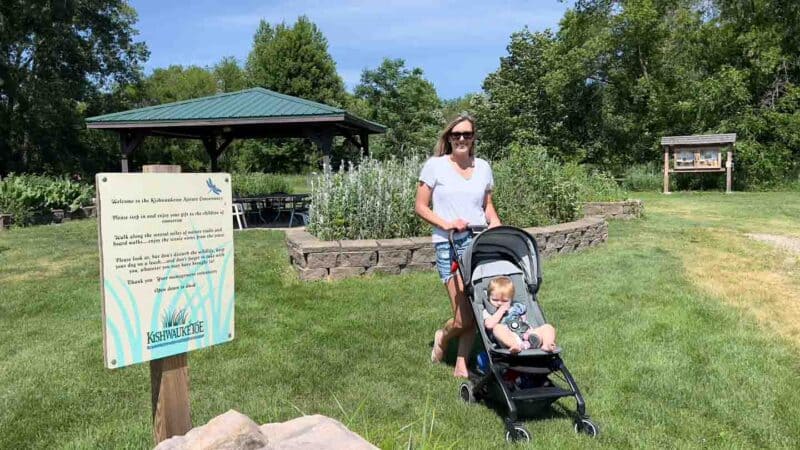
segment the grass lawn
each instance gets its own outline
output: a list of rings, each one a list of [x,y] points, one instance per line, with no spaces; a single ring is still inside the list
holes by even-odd
[[[550,413],[526,423],[534,438],[531,448],[797,448],[800,438],[800,315],[799,259],[743,236],[748,231],[800,237],[800,202],[796,193],[645,195],[646,219],[610,223],[608,245],[546,261],[540,299],[550,321],[557,326],[566,362],[583,390],[591,416],[601,425],[602,435],[595,440],[575,435],[565,411],[575,410],[572,400],[561,400]],[[231,343],[190,353],[192,417],[196,426],[233,407],[260,423],[288,420],[302,413],[319,413],[334,417],[381,448],[496,448],[502,445],[503,427],[497,414],[484,406],[461,404],[450,367],[427,362],[433,332],[449,314],[445,292],[434,273],[356,279],[330,283],[299,283],[289,267],[281,233],[261,230],[236,233],[236,339]],[[103,369],[96,231],[93,220],[0,233],[0,448],[151,448],[149,372],[146,364],[113,371]]]

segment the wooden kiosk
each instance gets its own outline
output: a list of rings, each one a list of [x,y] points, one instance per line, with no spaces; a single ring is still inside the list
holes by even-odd
[[[732,193],[732,178],[733,162],[732,157],[735,146],[736,134],[715,134],[711,135],[671,136],[663,137],[661,141],[664,151],[664,177],[663,194],[669,194],[669,173],[678,173],[726,172],[726,193]],[[722,150],[727,149],[724,167],[722,161]],[[670,153],[672,153],[673,162],[670,166]]]

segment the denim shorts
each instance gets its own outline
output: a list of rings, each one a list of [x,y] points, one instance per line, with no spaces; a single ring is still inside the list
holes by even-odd
[[[447,283],[454,274],[451,271],[452,260],[451,262],[450,243],[448,242],[440,242],[435,244],[436,260],[436,266],[443,283]],[[454,240],[455,248],[459,258],[463,255],[464,251],[472,240],[472,235],[469,235],[462,238]]]

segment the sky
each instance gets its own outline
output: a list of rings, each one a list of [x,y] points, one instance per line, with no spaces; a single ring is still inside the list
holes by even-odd
[[[505,55],[511,32],[522,30],[526,26],[531,30],[557,29],[559,21],[571,3],[554,0],[472,0],[450,1],[424,0],[388,0],[378,1],[356,0],[266,0],[129,0],[138,13],[137,40],[146,42],[151,54],[144,68],[148,75],[154,69],[175,64],[186,65],[212,66],[225,56],[233,56],[243,65],[252,46],[253,37],[261,18],[273,24],[283,22],[293,24],[299,15],[305,15],[318,26],[328,41],[329,51],[336,63],[338,72],[350,91],[358,84],[362,70],[377,68],[385,57],[404,59],[408,68],[418,67],[423,69],[425,78],[432,82],[441,98],[450,99],[481,90],[482,80],[499,67],[499,58]]]

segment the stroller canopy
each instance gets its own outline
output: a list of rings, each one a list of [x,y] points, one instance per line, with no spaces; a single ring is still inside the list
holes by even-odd
[[[541,280],[541,273],[538,249],[534,238],[524,230],[508,225],[490,229],[476,236],[472,243],[465,251],[461,259],[462,272],[465,286],[471,285],[476,274],[479,279],[482,275],[474,273],[481,264],[497,261],[509,261],[521,270],[527,283],[533,292],[537,291]]]

